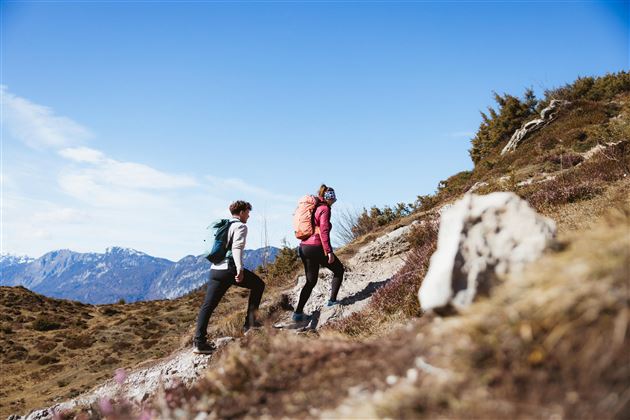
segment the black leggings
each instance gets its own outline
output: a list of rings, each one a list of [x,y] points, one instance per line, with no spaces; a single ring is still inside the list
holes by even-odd
[[[314,287],[318,280],[319,269],[320,265],[330,269],[333,273],[332,288],[330,300],[335,301],[343,279],[344,269],[343,265],[335,255],[335,261],[331,264],[328,263],[328,258],[325,254],[322,246],[306,245],[299,246],[299,254],[304,266],[306,277],[306,282],[301,292],[298,304],[295,313],[302,313],[305,305],[309,298]]]
[[[224,295],[230,286],[234,285],[245,288],[250,289],[248,307],[244,325],[252,326],[255,320],[255,313],[260,304],[265,285],[261,278],[245,268],[243,280],[238,284],[235,279],[236,269],[233,265],[228,270],[211,270],[205,299],[200,309],[194,340],[202,343],[206,341],[207,329],[210,317]]]

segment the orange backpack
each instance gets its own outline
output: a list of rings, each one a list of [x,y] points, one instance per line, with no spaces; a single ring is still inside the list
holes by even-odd
[[[307,239],[316,232],[316,228],[314,225],[314,211],[320,203],[320,200],[316,197],[312,195],[306,195],[299,200],[298,205],[293,217],[294,232],[297,239],[303,240]]]

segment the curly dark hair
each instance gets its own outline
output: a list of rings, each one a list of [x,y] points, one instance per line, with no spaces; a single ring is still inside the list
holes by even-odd
[[[248,202],[240,200],[238,200],[234,202],[229,206],[229,209],[232,215],[238,215],[241,211],[248,210],[252,211],[252,205]]]

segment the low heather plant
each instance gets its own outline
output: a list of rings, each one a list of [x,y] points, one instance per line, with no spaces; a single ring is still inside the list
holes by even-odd
[[[411,248],[403,267],[387,284],[375,292],[367,308],[348,317],[330,324],[328,328],[350,336],[364,336],[372,334],[388,316],[400,315],[405,318],[421,315],[421,309],[417,297],[417,293],[428,268],[430,258],[436,248],[437,243],[438,225],[437,220],[425,220],[411,230],[408,236]]]
[[[541,210],[549,206],[554,206],[592,198],[603,191],[603,187],[601,183],[596,181],[585,181],[578,183],[567,182],[559,179],[540,184],[536,191],[525,197],[535,209]]]
[[[426,221],[422,224],[413,228],[408,237],[412,247],[401,270],[393,276],[392,280],[374,294],[371,304],[377,312],[392,313],[400,312],[408,317],[420,315],[420,307],[417,297],[417,293],[428,268],[430,258],[436,248],[438,229],[437,223]]]
[[[556,154],[549,156],[546,160],[556,165],[558,165],[562,168],[567,168],[575,166],[584,161],[584,159],[581,155],[573,153],[562,153],[560,154]]]

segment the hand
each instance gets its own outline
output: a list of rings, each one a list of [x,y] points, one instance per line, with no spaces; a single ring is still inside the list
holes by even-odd
[[[241,282],[242,282],[244,277],[244,273],[243,270],[240,270],[235,277],[236,282],[240,283]]]
[[[335,260],[335,257],[333,253],[329,253],[328,256],[328,264],[332,264]]]

